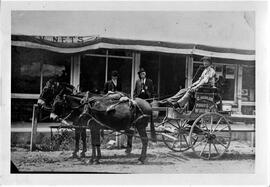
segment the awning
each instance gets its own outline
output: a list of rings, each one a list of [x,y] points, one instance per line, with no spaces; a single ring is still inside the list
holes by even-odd
[[[12,46],[24,47],[31,48],[42,49],[60,53],[76,53],[103,48],[110,49],[123,49],[139,51],[146,51],[178,54],[210,56],[210,57],[232,59],[250,61],[255,61],[255,50],[248,50],[229,48],[225,48],[188,43],[177,43],[160,41],[142,40],[137,40],[117,38],[113,38],[94,36],[42,36],[12,35]]]

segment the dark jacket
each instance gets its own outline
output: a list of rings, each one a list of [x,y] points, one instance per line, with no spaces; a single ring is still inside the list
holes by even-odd
[[[115,86],[113,82],[112,81],[112,80],[108,81],[104,84],[104,90],[103,90],[105,94],[109,92],[107,91],[112,91],[113,92],[118,91],[122,91],[122,87],[120,82],[118,79],[117,84],[117,86]]]
[[[153,96],[154,90],[153,83],[151,79],[146,78],[145,84],[144,85],[140,79],[139,79],[136,81],[134,93],[134,98],[137,97],[144,99],[152,98]]]

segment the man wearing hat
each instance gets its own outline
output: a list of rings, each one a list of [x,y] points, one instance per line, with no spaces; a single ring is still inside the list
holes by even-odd
[[[105,94],[109,92],[109,91],[113,92],[118,91],[122,91],[121,83],[118,80],[118,73],[115,69],[113,72],[112,70],[111,76],[111,80],[107,81],[104,85],[104,90],[103,90]]]
[[[189,88],[183,89],[182,89],[177,93],[173,96],[167,99],[160,102],[162,104],[167,104],[167,103],[171,104],[176,108],[185,106],[185,105],[189,100],[191,92],[193,92],[200,87],[208,84],[212,86],[215,86],[215,75],[216,73],[212,65],[212,62],[210,57],[204,57],[200,60],[203,62],[204,69],[205,68],[200,77],[197,81],[192,84]]]
[[[146,77],[146,73],[144,69],[145,68],[140,68],[139,73],[138,71],[139,79],[136,81],[134,93],[134,98],[137,97],[144,99],[147,99],[152,98],[154,90],[153,89],[153,83],[151,79],[147,78]]]

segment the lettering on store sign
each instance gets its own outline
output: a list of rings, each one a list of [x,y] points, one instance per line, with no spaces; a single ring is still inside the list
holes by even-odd
[[[83,37],[81,36],[38,36],[39,39],[43,40],[52,41],[50,42],[65,43],[82,43],[87,41],[96,39],[96,36]]]

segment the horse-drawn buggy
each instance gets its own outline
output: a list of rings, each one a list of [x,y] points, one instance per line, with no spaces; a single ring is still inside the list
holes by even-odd
[[[212,159],[219,158],[228,149],[231,139],[231,130],[229,121],[227,119],[228,114],[221,111],[221,100],[218,92],[216,88],[206,87],[201,88],[195,91],[193,101],[181,108],[165,107],[166,115],[162,120],[154,125],[153,118],[153,111],[158,108],[152,108],[147,101],[137,98],[133,100],[120,93],[113,93],[104,95],[100,95],[87,93],[74,93],[74,88],[70,85],[58,85],[52,82],[53,86],[52,85],[43,90],[39,102],[42,109],[46,104],[51,103],[51,117],[56,120],[75,129],[75,149],[72,155],[76,157],[79,150],[79,141],[81,136],[84,149],[81,155],[84,158],[86,150],[85,130],[89,127],[91,134],[92,154],[91,161],[99,161],[101,156],[100,145],[100,129],[107,129],[120,132],[128,136],[126,153],[130,154],[132,147],[132,137],[137,136],[134,132],[138,132],[142,142],[142,152],[139,161],[144,163],[146,156],[148,140],[147,133],[147,127],[150,121],[151,140],[156,141],[156,132],[161,136],[166,146],[173,151],[181,152],[192,149],[196,155],[204,159]],[[71,126],[68,120],[74,122]]]

